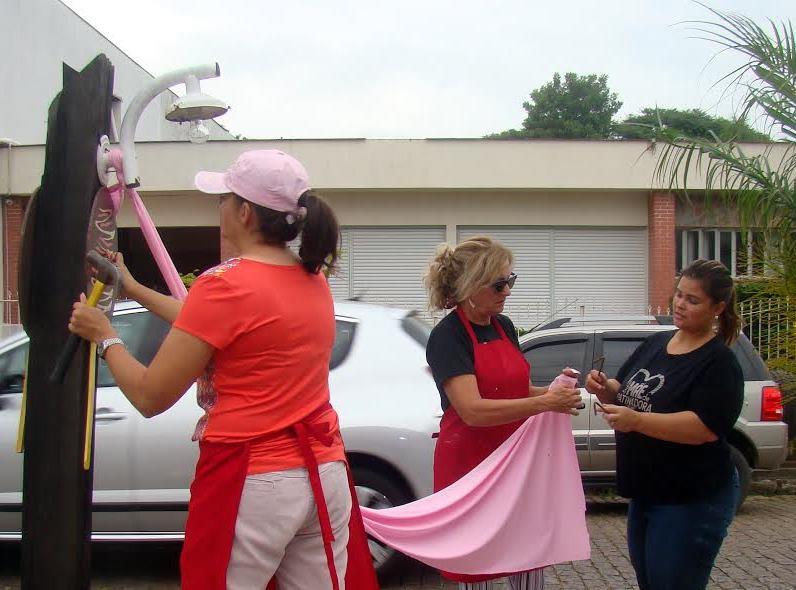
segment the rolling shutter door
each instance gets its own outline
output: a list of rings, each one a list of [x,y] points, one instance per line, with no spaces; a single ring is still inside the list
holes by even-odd
[[[591,313],[625,313],[642,314],[647,312],[647,236],[646,229],[498,227],[461,227],[458,232],[459,241],[480,234],[485,234],[497,239],[513,251],[518,280],[506,305],[506,312],[518,327],[528,328],[553,317]]]
[[[584,306],[585,313],[647,314],[647,232],[643,229],[589,229],[556,229],[554,235],[554,280],[553,291],[557,302],[577,300],[578,304],[567,311],[573,315],[581,312],[580,306]]]
[[[445,241],[445,227],[375,227],[371,228],[349,227],[350,295],[368,302],[397,306],[425,313],[428,308],[426,291],[422,281],[429,262],[439,244]]]

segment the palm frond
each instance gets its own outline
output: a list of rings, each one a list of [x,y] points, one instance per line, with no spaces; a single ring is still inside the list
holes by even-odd
[[[690,25],[700,39],[709,41],[719,47],[717,54],[730,52],[742,55],[746,61],[721,77],[716,84],[727,84],[726,92],[741,90],[743,94],[739,117],[744,119],[757,112],[768,127],[779,130],[785,139],[786,149],[773,157],[770,145],[758,153],[747,154],[741,146],[731,141],[721,142],[716,136],[709,140],[678,135],[661,125],[654,130],[655,144],[661,146],[655,169],[656,183],[679,192],[689,199],[689,191],[704,191],[707,202],[718,199],[737,210],[744,228],[761,228],[772,235],[791,252],[796,252],[796,131],[796,39],[791,21],[776,23],[769,20],[765,29],[745,16],[717,10],[702,4],[714,16],[715,20],[690,21]],[[698,190],[693,180],[694,174],[700,177]],[[796,260],[791,261],[796,269]]]

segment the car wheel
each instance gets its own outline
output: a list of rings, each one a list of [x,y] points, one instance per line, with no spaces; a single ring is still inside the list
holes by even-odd
[[[748,462],[742,452],[730,444],[730,457],[738,472],[740,485],[740,492],[738,501],[736,505],[736,514],[744,502],[749,492],[751,484],[751,479],[752,471]]]
[[[396,485],[393,480],[379,473],[363,468],[353,467],[353,474],[357,495],[360,506],[380,510],[404,504],[412,500],[411,496],[402,485]],[[373,560],[374,567],[380,577],[388,577],[404,562],[405,556],[399,552],[371,537],[368,537],[368,543]]]

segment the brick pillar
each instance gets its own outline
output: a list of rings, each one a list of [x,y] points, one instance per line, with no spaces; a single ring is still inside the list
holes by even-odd
[[[653,314],[664,313],[669,309],[674,288],[676,275],[675,212],[676,198],[674,194],[662,192],[651,192],[648,201],[649,279],[649,303]]]
[[[19,323],[18,288],[18,270],[21,241],[22,224],[29,197],[5,197],[2,204],[3,226],[3,251],[4,273],[3,282],[4,316],[4,323]]]

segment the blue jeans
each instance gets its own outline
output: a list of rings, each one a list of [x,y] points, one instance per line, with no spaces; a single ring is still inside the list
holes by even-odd
[[[635,570],[640,590],[705,590],[714,562],[735,512],[735,507],[740,493],[738,473],[734,470],[732,480],[711,497],[699,502],[680,504],[656,504],[638,500],[631,500],[628,513],[627,532],[630,559]]]

